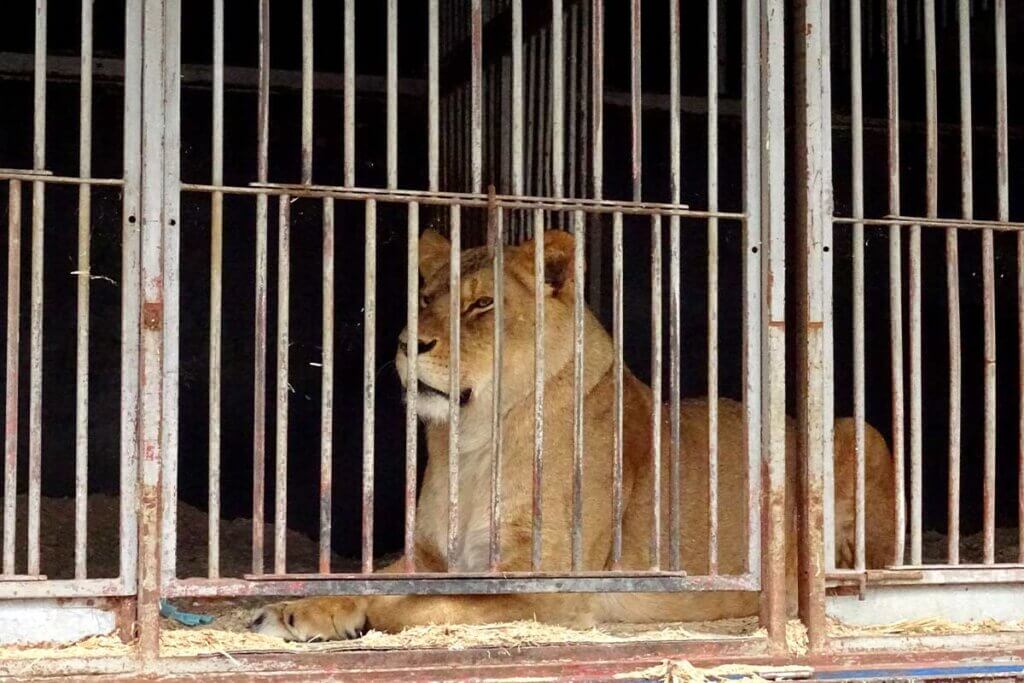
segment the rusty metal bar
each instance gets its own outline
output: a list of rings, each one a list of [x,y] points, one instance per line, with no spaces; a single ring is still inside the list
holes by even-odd
[[[902,284],[902,251],[900,228],[892,224],[889,230],[889,280],[892,434],[892,448],[894,463],[895,549],[893,561],[897,566],[902,565],[905,557],[906,515],[905,475],[904,468],[905,434],[904,400]],[[890,215],[900,215],[900,170],[898,16],[897,0],[887,0],[886,10],[887,82],[888,205]]]
[[[822,355],[823,378],[835,378],[835,347],[834,266],[831,248],[835,233],[831,226],[825,225],[822,230],[821,263],[822,310],[823,314]],[[821,464],[823,478],[823,529],[831,529],[835,526],[834,483],[834,458],[828,455],[834,453],[834,391],[825,387],[822,394],[823,456]],[[831,134],[823,134],[821,138],[821,152],[826,162],[822,165],[829,173],[826,189],[830,194],[828,203],[824,204],[826,221],[829,213],[834,214],[834,202],[831,196],[834,190],[831,178],[832,165]],[[823,89],[829,92],[822,97],[822,120],[828,122],[828,130],[834,129],[834,118],[832,114],[831,71],[823,75]],[[834,534],[823,534],[823,549],[826,557],[834,556]],[[823,27],[831,24],[830,6],[826,4],[822,17],[823,29],[828,37],[831,30]],[[824,44],[829,48],[822,53],[823,64],[831,62],[831,45],[827,39]],[[848,51],[844,46],[842,59],[847,59]],[[841,42],[846,36],[845,32],[839,32]],[[816,591],[821,585],[816,582]]]
[[[397,0],[387,0],[387,53],[386,76],[387,85],[386,104],[386,154],[387,188],[396,188],[398,184],[398,111],[397,107],[398,97],[398,9]]]
[[[920,230],[912,227],[911,243],[912,259],[911,278],[911,438],[912,479],[911,524],[912,562],[920,563],[921,547],[923,484],[921,444],[923,425],[921,419],[921,353],[920,344],[921,310]],[[926,139],[926,213],[930,218],[938,215],[938,176],[937,91],[935,29],[935,9],[934,0],[924,0],[924,19]],[[918,280],[916,301],[914,292],[914,279]],[[913,265],[914,260],[918,261],[916,270]]]
[[[534,326],[534,449],[533,476],[532,527],[532,559],[531,564],[533,571],[540,571],[542,547],[542,499],[544,431],[545,357],[544,339],[545,313],[544,241],[545,236],[543,211],[538,209],[533,211],[535,321]]]
[[[418,324],[419,300],[419,205],[411,202],[408,206],[407,225],[407,348],[414,349],[412,353],[407,352],[405,444],[406,458],[404,554],[406,571],[414,573],[417,473],[417,439],[418,361],[417,344],[419,337]]]
[[[585,357],[584,353],[585,325],[585,234],[584,213],[577,211],[573,213],[574,251],[574,266],[573,351],[573,471],[571,559],[573,572],[582,570],[583,544],[582,515],[583,511],[584,441],[584,405]]]
[[[429,0],[428,5],[428,188],[435,191],[439,189],[439,151],[440,147],[439,98],[439,13],[438,0]]]
[[[864,229],[862,224],[854,224],[852,232],[853,375],[854,453],[856,462],[855,497],[855,568],[866,570],[865,487],[865,368],[864,267]],[[851,52],[850,61],[852,132],[852,208],[855,219],[864,216],[864,167],[861,0],[850,0],[850,30]],[[827,566],[834,569],[835,557],[834,553],[826,559]],[[834,496],[834,479],[832,483]]]
[[[831,458],[826,425],[830,404],[826,388],[830,376],[826,356],[830,274],[825,251],[830,245],[831,171],[830,148],[826,139],[830,137],[831,121],[828,43],[829,30],[828,3],[824,0],[801,0],[796,4],[793,20],[802,39],[796,41],[795,87],[796,175],[796,227],[800,245],[797,251],[797,270],[800,274],[797,290],[797,382],[801,389],[797,394],[797,459],[801,466],[799,472],[799,504],[801,508],[799,538],[801,545],[799,596],[800,614],[808,629],[809,646],[813,650],[820,650],[826,643],[824,564],[824,460]],[[769,467],[771,489],[785,481],[779,475],[785,471]],[[781,514],[776,496],[771,515]],[[815,27],[813,31],[804,31],[805,26]],[[775,450],[773,459],[781,455]]]
[[[549,26],[542,26],[538,34],[537,65],[537,86],[538,154],[537,185],[538,194],[545,196],[552,196],[551,180],[552,172],[551,164],[552,122],[553,112],[551,106],[551,71],[544,61],[550,59],[549,32]]]
[[[301,12],[302,32],[301,120],[301,179],[304,184],[312,183],[313,159],[313,103],[314,51],[313,0],[302,0]]]
[[[984,319],[984,360],[985,364],[984,387],[984,441],[985,457],[983,506],[984,562],[990,564],[995,563],[996,436],[996,339],[994,255],[993,234],[991,230],[984,230],[982,236]],[[1009,220],[1007,124],[1007,113],[1005,93],[1005,0],[996,0],[996,77],[997,157],[997,179],[998,219]],[[1024,527],[1024,521],[1019,521],[1018,526]]]
[[[87,185],[79,185],[78,228],[76,372],[75,535],[75,578],[84,579],[87,573],[87,506],[88,484],[89,310],[91,216],[91,188]],[[83,178],[91,175],[92,127],[92,102],[93,0],[81,0],[81,75],[80,90],[79,173]]]
[[[179,218],[180,192],[180,0],[164,2],[164,34],[162,39],[166,47],[164,57],[165,73],[163,105],[165,109],[163,120],[165,153],[163,171],[164,212],[167,218],[163,234],[162,252],[164,263],[163,297],[164,301],[163,328],[168,332],[163,335],[163,359],[162,436],[161,459],[162,467],[161,534],[161,583],[175,576],[177,541],[179,405],[180,271],[180,233]]]
[[[223,193],[216,192],[211,195],[211,279],[210,302],[208,479],[208,574],[212,579],[219,576],[220,546],[221,413],[222,304],[223,264]],[[223,184],[224,101],[224,0],[213,0],[213,15],[212,170],[212,183]]]
[[[670,216],[669,270],[670,274],[669,315],[670,363],[669,383],[670,405],[670,495],[669,568],[677,571],[681,564],[680,550],[681,530],[681,398],[681,301],[680,220],[678,216]],[[678,204],[681,199],[681,165],[680,78],[680,0],[669,0],[669,146],[669,171],[670,201]]]
[[[590,144],[590,196],[599,201],[603,196],[603,122],[604,88],[603,80],[604,64],[604,46],[603,35],[604,29],[603,0],[590,0],[589,8],[590,20],[590,98],[589,102]],[[590,287],[589,296],[592,305],[600,304],[602,292],[601,267],[592,267],[589,282]],[[603,259],[602,230],[595,230],[590,239],[592,264],[601,264]]]
[[[996,127],[997,147],[996,152],[998,217],[1000,221],[1009,222],[1009,146],[1008,123],[1007,56],[1006,21],[1006,0],[995,0],[993,8],[994,20],[996,115]],[[1019,529],[1018,548],[1018,561],[1024,564],[1024,396],[1021,396],[1019,409],[1018,480],[1018,525]],[[1017,233],[1018,274],[1018,299],[1024,301],[1024,232]],[[1019,315],[1018,326],[1018,349],[1020,372],[1020,386],[1024,387],[1024,315]]]
[[[139,430],[141,449],[139,499],[139,575],[137,619],[140,631],[139,654],[145,664],[153,662],[159,655],[159,605],[164,538],[161,522],[163,461],[167,442],[163,433],[167,426],[162,406],[167,378],[165,364],[166,291],[165,286],[167,263],[164,252],[164,240],[175,216],[168,211],[167,183],[168,155],[177,153],[173,137],[168,140],[166,100],[168,95],[168,78],[174,74],[174,66],[165,62],[170,48],[165,42],[169,23],[177,22],[178,3],[146,0],[143,16],[143,33],[158,39],[143,41],[143,82],[154,86],[143,91],[142,132],[142,180],[141,280],[142,298]]]
[[[17,491],[19,384],[20,304],[22,205],[21,181],[13,180],[8,182],[8,227],[7,320],[6,355],[4,486],[3,547],[3,574],[10,575],[16,574],[15,557],[15,546]]]
[[[423,205],[458,205],[464,208],[486,208],[492,204],[507,209],[541,209],[547,211],[567,211],[580,210],[586,213],[621,213],[631,215],[658,215],[698,219],[717,218],[721,221],[745,222],[747,216],[741,212],[695,210],[681,204],[583,199],[541,197],[472,193],[441,192],[360,188],[346,188],[334,186],[306,186],[291,184],[254,182],[247,186],[216,186],[194,183],[182,183],[182,190],[188,192],[207,192],[220,191],[228,195],[288,194],[293,197],[312,198],[333,197],[337,199],[365,201],[371,199],[392,203],[407,203],[415,201]],[[888,225],[892,220],[878,219],[879,223]],[[837,216],[835,223],[850,222]],[[0,174],[0,180],[10,179],[10,175]],[[943,219],[933,219],[937,225]],[[865,219],[865,225],[872,219]]]
[[[482,15],[481,0],[470,0],[471,44],[470,91],[470,139],[471,191],[479,193],[482,189],[482,68],[483,60],[482,31]]]
[[[511,21],[512,91],[511,104],[512,110],[511,165],[511,194],[520,195],[524,193],[523,172],[523,100],[524,92],[523,69],[523,33],[522,0],[511,0]]]
[[[321,434],[319,551],[318,566],[321,573],[330,572],[332,525],[333,441],[334,371],[334,293],[335,271],[335,207],[333,198],[325,198],[323,202],[322,283],[322,348],[321,371]]]
[[[953,565],[960,563],[961,436],[961,375],[962,371],[959,292],[958,230],[950,227],[946,232],[948,305],[949,309],[950,394],[949,403],[950,442],[949,449],[947,561]],[[961,0],[958,15],[959,32],[961,140],[961,205],[964,218],[973,218],[973,199],[971,186],[973,182],[971,99],[969,11],[965,0]]]
[[[377,261],[377,213],[375,200],[368,200],[365,205],[364,274],[364,328],[363,351],[363,438],[362,450],[363,460],[362,485],[362,571],[366,574],[373,572],[375,441],[376,315]]]
[[[503,444],[502,422],[503,360],[503,344],[505,329],[504,306],[504,240],[503,213],[501,209],[490,209],[490,219],[493,223],[493,269],[494,273],[493,296],[494,304],[493,365],[492,372],[494,379],[492,394],[492,424],[490,524],[490,546],[489,550],[490,566],[493,571],[497,571],[500,565],[500,536],[502,493],[500,477],[502,466]]]
[[[579,6],[573,3],[569,9],[568,16],[568,32],[567,39],[568,61],[567,66],[569,74],[568,92],[567,133],[567,183],[568,196],[573,197],[580,196],[586,193],[577,193],[576,183],[577,177],[577,159],[581,157],[576,146],[583,141],[578,138],[578,114],[580,102],[580,96],[578,86],[579,74],[580,35],[578,18],[579,14]]]
[[[661,479],[663,382],[662,323],[663,303],[662,299],[663,281],[662,233],[661,216],[655,215],[650,218],[651,226],[651,366],[652,408],[651,418],[652,524],[649,545],[649,564],[654,571],[660,566],[661,544]]]
[[[456,567],[455,561],[459,540],[459,478],[461,376],[460,363],[461,329],[461,208],[453,205],[450,209],[449,229],[450,233],[449,299],[449,378],[448,486],[447,570],[451,571]],[[477,0],[476,13],[479,18],[479,0]]]
[[[632,196],[633,202],[640,202],[642,198],[642,76],[641,59],[642,47],[641,24],[641,0],[631,0],[630,7],[630,54],[631,76],[630,80],[631,94],[631,106],[630,111],[631,119],[631,164]],[[709,3],[709,13],[711,6],[715,3]]]
[[[707,297],[708,333],[708,482],[709,508],[708,512],[709,572],[714,575],[718,570],[718,425],[719,355],[718,342],[719,295],[718,289],[719,253],[718,220],[711,217],[708,221],[708,292]],[[718,210],[719,166],[718,104],[719,92],[718,57],[719,47],[718,2],[708,2],[707,92],[708,104],[707,122],[708,146],[708,209],[713,212]]]
[[[745,33],[747,106],[757,106],[756,116],[752,110],[745,135],[751,157],[759,158],[761,163],[748,165],[747,206],[751,232],[758,229],[760,236],[760,296],[751,302],[751,309],[759,304],[761,317],[761,345],[758,359],[749,358],[748,372],[761,379],[761,393],[753,392],[750,398],[754,405],[760,403],[760,442],[748,452],[754,460],[751,470],[751,486],[761,502],[760,517],[751,521],[753,552],[758,552],[760,562],[751,562],[749,572],[760,570],[762,593],[761,618],[774,651],[784,651],[787,631],[787,596],[786,547],[788,530],[784,511],[786,502],[786,444],[785,355],[786,339],[785,262],[786,204],[785,144],[784,31],[783,0],[771,0],[762,16],[760,0],[748,0]],[[755,257],[754,246],[747,243],[748,258]],[[760,69],[760,79],[753,78]]]
[[[290,200],[289,195],[280,195],[279,200],[278,229],[277,344],[276,354],[277,372],[276,388],[275,455],[275,536],[274,551],[275,573],[284,573],[286,562],[287,518],[288,425],[289,383],[290,273]]]
[[[552,115],[551,134],[551,157],[552,195],[556,197],[564,197],[564,156],[565,152],[564,129],[565,110],[564,91],[565,66],[564,61],[564,44],[565,32],[562,0],[551,0],[551,69],[550,73],[551,83],[551,111]]]
[[[343,182],[346,187],[351,187],[355,185],[355,30],[355,0],[344,0],[343,27],[344,58],[343,62],[343,127],[344,131],[343,150]]]
[[[378,574],[373,576],[357,575],[307,575],[309,580],[302,580],[293,575],[272,580],[247,581],[234,579],[206,580],[177,580],[168,587],[167,595],[173,597],[188,597],[352,595],[444,595],[601,592],[757,591],[757,575],[702,577],[690,577],[679,573],[673,574],[645,572],[581,574],[512,572],[493,575],[422,573],[411,575]]]
[[[613,516],[612,569],[617,571],[621,565],[623,514],[623,434],[624,388],[623,375],[624,371],[623,354],[624,345],[623,296],[623,218],[621,213],[614,213],[612,218],[613,272],[613,334],[614,356],[613,367],[615,391],[614,421],[613,476]]]
[[[32,205],[30,339],[28,502],[28,574],[39,574],[39,548],[41,485],[42,380],[43,324],[43,277],[45,186],[36,180],[33,184]],[[33,128],[33,170],[45,169],[46,110],[47,0],[36,0],[34,59],[35,63],[33,94],[34,105]]]
[[[254,413],[252,554],[253,574],[263,573],[265,524],[266,392],[267,314],[268,257],[267,250],[268,200],[267,193],[259,193],[256,198],[254,368]],[[268,172],[270,37],[270,0],[260,0],[259,39],[259,78],[257,140],[257,178],[266,183]]]
[[[137,592],[139,500],[140,402],[140,368],[142,287],[121,286],[120,478],[119,573],[121,591],[133,594]],[[128,3],[125,12],[125,66],[123,120],[123,159],[121,283],[141,282],[141,245],[140,232],[142,140],[142,36],[143,32],[142,7],[141,3]]]

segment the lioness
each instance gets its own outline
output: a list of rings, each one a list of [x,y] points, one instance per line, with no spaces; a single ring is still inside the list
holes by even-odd
[[[369,628],[394,632],[409,626],[436,623],[483,623],[525,619],[579,626],[602,622],[646,622],[719,619],[757,614],[758,595],[750,592],[686,592],[665,594],[531,594],[515,595],[322,597],[275,604],[262,609],[251,625],[252,630],[295,640],[352,638]],[[461,285],[459,542],[450,566],[456,572],[478,572],[488,569],[492,391],[493,261],[482,247],[463,252]],[[428,461],[417,509],[415,563],[420,571],[445,571],[448,515],[449,242],[431,230],[420,239],[421,302],[418,340],[401,334],[395,364],[404,383],[409,353],[419,354],[418,414],[426,424]],[[501,569],[527,572],[531,566],[534,425],[534,241],[506,250],[504,332]],[[571,568],[572,471],[574,238],[566,232],[549,231],[544,236],[545,312],[545,409],[542,536],[542,570],[566,572]],[[612,340],[589,310],[585,319],[585,439],[582,529],[584,569],[609,569],[612,539],[611,503],[615,401]],[[624,374],[622,568],[648,569],[652,517],[651,391],[627,370]],[[723,398],[719,403],[719,572],[739,574],[745,569],[747,517],[743,406]],[[708,572],[708,401],[685,400],[682,409],[682,568],[695,576]],[[867,562],[874,568],[890,562],[893,554],[892,459],[881,435],[867,427]],[[841,564],[853,564],[853,423],[847,419],[836,424],[837,538]],[[794,430],[787,429],[787,569],[792,611],[796,594]],[[662,567],[669,563],[669,415],[664,410],[662,457]],[[404,572],[403,559],[381,571]]]

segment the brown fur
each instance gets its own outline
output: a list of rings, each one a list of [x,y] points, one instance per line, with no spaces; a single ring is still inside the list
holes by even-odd
[[[253,629],[295,639],[351,637],[367,624],[387,632],[427,623],[480,623],[534,618],[548,622],[584,626],[599,622],[704,620],[752,615],[759,609],[756,592],[686,592],[670,594],[541,594],[489,596],[376,596],[358,599],[327,597],[276,604],[264,610]],[[531,567],[534,425],[534,242],[506,250],[504,332],[501,566],[505,571],[528,571]],[[454,572],[485,571],[488,563],[493,312],[486,302],[493,293],[493,271],[484,249],[462,253],[460,388],[471,392],[460,413],[460,543],[450,565]],[[573,237],[553,230],[545,234],[545,397],[542,548],[542,570],[566,572],[571,569],[573,364],[572,359]],[[583,515],[583,569],[609,569],[612,539],[612,479],[614,431],[614,350],[609,336],[588,310],[585,323]],[[622,568],[640,570],[650,568],[649,548],[652,513],[651,392],[626,369],[624,373]],[[747,536],[747,477],[743,405],[724,398],[718,402],[719,442],[719,572],[732,575],[745,571]],[[448,459],[447,398],[420,393],[418,409],[427,426],[428,463],[417,508],[415,564],[420,572],[446,570]],[[708,573],[708,401],[684,400],[681,417],[682,498],[681,515],[683,569],[694,576]],[[420,382],[448,392],[449,242],[430,231],[420,241],[420,268],[424,281],[419,319],[419,341],[433,345],[418,356]],[[894,544],[892,505],[893,461],[881,435],[866,426],[868,565],[876,568],[891,562]],[[837,541],[841,563],[852,563],[854,455],[852,419],[836,422]],[[787,428],[787,573],[791,610],[795,609],[796,553],[794,431]],[[661,566],[669,566],[670,417],[662,410]],[[404,383],[408,360],[400,346],[396,364]],[[404,572],[404,559],[381,571]]]

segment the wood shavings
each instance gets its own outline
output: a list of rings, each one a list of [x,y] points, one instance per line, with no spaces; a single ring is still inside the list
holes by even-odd
[[[9,646],[0,648],[0,660],[58,658],[122,657],[131,655],[133,651],[132,645],[123,643],[119,637],[111,635],[91,637],[70,645]]]
[[[841,637],[899,635],[940,635],[963,634],[988,634],[1024,632],[1024,620],[1005,622],[987,619],[965,622],[955,622],[944,618],[934,617],[899,621],[887,624],[863,626],[846,624],[834,619],[829,619],[829,633],[834,636]]]
[[[726,665],[710,668],[699,668],[684,660],[679,661],[667,660],[660,665],[642,670],[614,675],[614,679],[634,679],[641,678],[649,680],[655,679],[668,683],[719,683],[739,681],[749,683],[760,683],[780,678],[792,679],[809,677],[812,672],[808,667],[795,666],[765,667],[742,665]]]
[[[358,640],[317,643],[294,643],[244,630],[244,626],[235,631],[211,628],[193,629],[167,629],[161,640],[162,651],[169,656],[185,656],[223,652],[276,651],[300,652],[305,651],[424,649],[443,649],[458,651],[473,648],[512,648],[569,643],[577,644],[598,643],[655,642],[701,639],[729,639],[764,636],[757,628],[756,619],[734,619],[721,621],[671,624],[611,625],[582,630],[529,621],[476,625],[437,625],[413,627],[396,634],[371,631]],[[245,624],[248,620],[234,619],[232,624]]]

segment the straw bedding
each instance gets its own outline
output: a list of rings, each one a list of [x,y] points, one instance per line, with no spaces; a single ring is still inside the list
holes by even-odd
[[[602,643],[764,637],[755,618],[693,623],[631,625],[608,625],[585,631],[529,622],[474,626],[437,626],[410,628],[399,634],[370,633],[357,641],[325,643],[291,643],[245,630],[254,613],[267,599],[243,599],[226,601],[178,601],[178,608],[216,616],[210,627],[191,628],[163,619],[162,650],[169,656],[211,655],[259,651],[302,651],[437,648],[456,650],[480,647],[506,649],[557,643]],[[67,536],[74,517],[74,499],[42,499],[41,559],[44,573],[53,578],[70,578],[73,574],[73,547]],[[118,575],[118,498],[94,494],[89,497],[89,575],[99,577]],[[924,619],[870,627],[853,627],[832,621],[829,631],[837,636],[868,635],[928,635],[954,633],[1024,632],[1024,621],[1009,623],[983,621],[959,624],[940,619]],[[178,576],[202,576],[206,574],[207,515],[189,505],[178,505],[179,530]],[[122,656],[132,650],[115,636],[99,636],[68,646],[0,648],[0,659],[12,658]],[[247,519],[221,521],[221,575],[238,577],[250,568],[251,521]],[[684,662],[666,662],[650,675],[669,681],[716,681],[724,676],[749,675],[746,680],[761,680],[757,671],[698,670]],[[301,534],[288,531],[289,569],[299,572],[316,570],[317,541]],[[1000,529],[997,534],[997,562],[1016,561],[1016,529]],[[946,553],[946,537],[929,531],[922,540],[926,562],[941,562]],[[797,620],[787,627],[787,645],[793,655],[806,653],[806,631]],[[980,560],[981,538],[979,534],[962,539],[962,561]],[[24,538],[25,498],[18,497],[19,538]],[[331,561],[336,570],[346,570],[351,562],[335,555]],[[267,524],[267,537],[272,539],[273,525]]]

